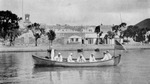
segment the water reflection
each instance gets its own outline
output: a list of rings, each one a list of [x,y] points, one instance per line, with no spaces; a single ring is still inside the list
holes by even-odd
[[[150,63],[149,59],[150,59],[149,53],[150,55],[150,50],[133,50],[122,54],[122,57],[121,62],[118,66],[106,67],[97,67],[71,68],[55,67],[47,68],[49,67],[41,68],[34,68],[33,61],[31,56],[32,54],[36,54],[40,56],[45,56],[48,54],[45,52],[24,52],[18,53],[14,52],[8,53],[0,53],[0,83],[5,83],[10,84],[8,83],[15,84],[34,84],[32,83],[39,84],[100,84],[98,83],[105,84],[146,84],[150,83]],[[95,51],[87,51],[83,52],[86,57],[88,57],[89,53],[93,53]],[[70,52],[70,51],[60,51],[64,56],[67,56]],[[98,58],[100,56],[102,51],[98,52],[95,52],[95,54]],[[71,51],[72,52],[74,53],[74,56],[79,54],[75,51]],[[59,52],[59,51],[56,51],[56,53]]]
[[[16,65],[15,60],[16,60],[12,54],[10,55],[12,56],[6,56],[4,53],[1,58],[0,65],[1,69],[0,67],[0,79],[3,80],[7,80],[12,77],[17,77],[18,76],[17,72],[17,68],[14,66]],[[14,61],[13,62],[13,60],[14,60]]]
[[[45,80],[46,81],[49,83],[57,84],[58,83],[65,84],[69,84],[66,82],[70,82],[72,84],[92,84],[90,83],[95,84],[100,83],[109,84],[107,83],[111,84],[113,81],[114,76],[116,76],[113,74],[117,74],[114,72],[120,73],[118,72],[120,68],[116,66],[117,67],[102,67],[104,68],[99,67],[95,67],[81,68],[65,68],[61,67],[57,68],[34,68],[33,70],[33,74],[35,78],[38,77],[42,76],[42,74],[49,74],[49,79],[50,79],[49,81]],[[101,81],[102,80],[104,81]]]
[[[27,58],[29,58],[27,52],[26,54],[20,53],[15,54],[17,53],[1,53],[0,56],[0,80],[2,80],[2,82],[7,83],[11,82],[12,83],[18,83],[23,80],[27,78],[31,77],[32,73],[32,71],[33,67],[31,62],[33,61],[30,61],[31,60]],[[28,61],[26,60],[30,60]]]

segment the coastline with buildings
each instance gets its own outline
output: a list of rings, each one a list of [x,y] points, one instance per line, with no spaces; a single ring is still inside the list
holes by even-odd
[[[133,39],[132,38],[128,38],[129,42],[127,43],[125,43],[123,41],[123,39],[119,38],[119,35],[121,34],[115,35],[115,38],[110,38],[106,37],[108,33],[108,31],[112,31],[112,27],[115,25],[105,25],[103,24],[99,25],[102,32],[102,33],[99,37],[95,32],[96,25],[88,25],[82,26],[84,25],[78,26],[73,26],[65,24],[66,25],[55,24],[57,25],[52,25],[40,24],[40,27],[44,28],[46,33],[47,32],[50,30],[53,30],[56,34],[56,38],[53,42],[53,48],[57,50],[73,50],[82,49],[86,50],[103,49],[113,49],[114,41],[114,39],[119,39],[120,43],[123,43],[126,48],[129,49],[150,49],[149,44],[145,44],[138,42],[133,41]],[[24,22],[23,20],[19,23],[20,25],[20,29],[22,29],[22,34],[15,39],[14,46],[6,46],[10,43],[8,42],[4,42],[5,44],[0,43],[0,52],[13,51],[46,51],[48,48],[49,50],[49,41],[47,35],[42,35],[37,41],[38,46],[34,46],[35,42],[35,38],[32,31],[28,29],[27,28],[28,25],[32,24],[30,20],[30,16],[29,14],[25,14],[25,18]],[[97,37],[100,41],[97,46],[96,43]],[[123,30],[126,30],[127,28],[128,27],[124,27]]]
[[[82,49],[86,51],[95,51],[96,49],[103,50],[112,50],[114,49],[114,45],[81,45],[76,44],[72,45],[53,45],[52,48],[56,50],[72,51],[77,51],[78,49]],[[48,50],[49,48],[49,46],[39,46],[35,47],[33,44],[33,46],[29,46],[23,45],[25,46],[17,46],[13,47],[1,46],[0,48],[0,52],[36,52],[34,51],[44,52]],[[140,49],[150,49],[150,44],[127,44],[129,45],[124,45],[124,46],[127,50],[131,50],[135,49],[133,50]]]
[[[68,84],[150,84],[150,16],[150,0],[0,0],[0,84]]]

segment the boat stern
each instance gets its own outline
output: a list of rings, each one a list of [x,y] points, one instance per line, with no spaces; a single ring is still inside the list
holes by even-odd
[[[117,55],[119,56],[114,56],[114,64],[115,66],[119,64],[121,59],[121,54]]]

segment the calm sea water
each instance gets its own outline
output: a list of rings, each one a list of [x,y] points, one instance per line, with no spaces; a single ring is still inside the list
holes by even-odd
[[[101,67],[73,68],[65,68],[61,67],[51,68],[46,67],[44,68],[34,68],[33,61],[31,56],[32,54],[41,56],[45,56],[48,54],[45,52],[22,52],[0,53],[0,83],[3,84],[3,83],[8,84],[150,84],[150,50],[132,50],[125,52],[121,51],[123,52],[118,51],[118,53],[122,53],[122,57],[121,62],[118,66],[105,67]],[[82,53],[85,55],[83,56],[89,57],[90,53],[94,53],[96,57],[102,57],[102,51],[98,52],[92,51],[86,51]],[[79,54],[75,51],[58,51],[55,53],[61,52],[64,57],[67,57],[70,52],[73,52],[75,58]],[[113,55],[113,51],[109,51],[112,53]]]

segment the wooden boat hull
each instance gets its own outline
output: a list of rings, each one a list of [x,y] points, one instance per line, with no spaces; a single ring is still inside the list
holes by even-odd
[[[121,57],[122,56],[113,57],[112,59],[105,61],[90,62],[81,62],[83,63],[75,62],[64,62],[66,61],[62,62],[54,61],[49,59],[43,58],[36,56],[32,55],[34,62],[35,66],[42,66],[42,67],[46,66],[59,67],[91,67],[106,66],[115,66],[119,64]]]

